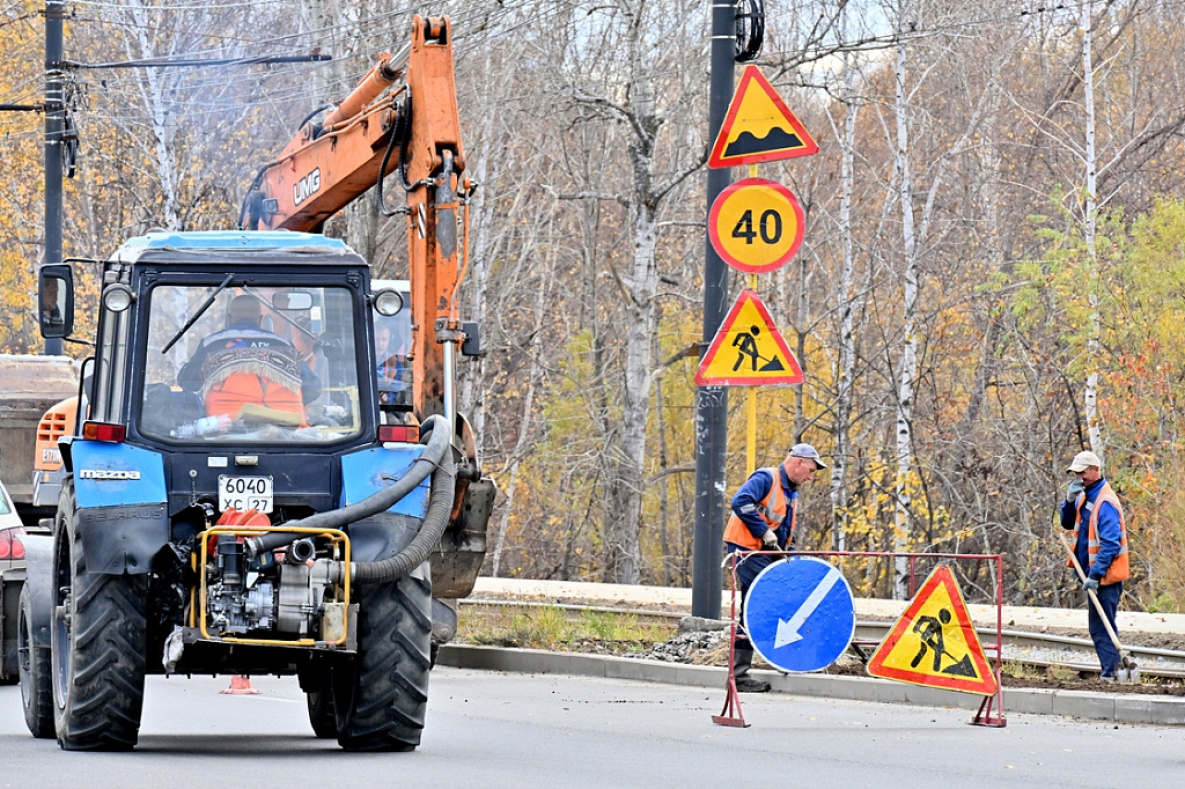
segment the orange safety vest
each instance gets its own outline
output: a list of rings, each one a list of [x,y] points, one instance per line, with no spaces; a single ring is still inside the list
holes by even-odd
[[[245,404],[257,404],[281,411],[290,412],[300,416],[302,426],[306,425],[302,400],[299,390],[294,390],[260,375],[244,373],[233,373],[222,381],[214,385],[208,390],[205,401],[207,416],[227,415],[234,419]]]
[[[776,530],[781,526],[786,514],[787,501],[780,482],[779,471],[781,467],[776,466],[760,470],[771,475],[772,483],[770,490],[759,504],[757,512],[770,528]],[[760,550],[763,544],[759,537],[755,537],[744,522],[734,512],[727,523],[723,538],[725,542],[736,544],[748,550]],[[793,538],[796,516],[796,501],[791,504],[790,538]]]
[[[301,392],[300,363],[297,359],[297,351],[289,345],[272,347],[233,347],[210,352],[202,365],[203,391],[207,416],[226,415],[235,419],[243,405],[254,404],[299,415],[301,427],[307,426]]]
[[[1088,556],[1090,565],[1093,565],[1100,546],[1097,529],[1098,515],[1102,503],[1107,502],[1112,504],[1118,513],[1120,524],[1120,548],[1100,583],[1106,585],[1125,580],[1130,576],[1130,569],[1124,512],[1117,497],[1108,482],[1104,481],[1103,485],[1094,503],[1088,523]],[[1076,546],[1080,525],[1080,514],[1086,499],[1086,493],[1084,492],[1077,497],[1074,536]],[[1072,562],[1067,558],[1067,566],[1072,566]],[[1089,572],[1089,567],[1083,569]]]

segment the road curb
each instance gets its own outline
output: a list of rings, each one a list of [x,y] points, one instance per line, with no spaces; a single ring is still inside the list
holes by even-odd
[[[634,680],[719,689],[722,703],[726,671],[723,667],[703,666],[611,656],[454,644],[447,644],[440,648],[437,663],[452,667],[522,673],[560,674]],[[1113,694],[1082,691],[1031,689],[1004,689],[1004,716],[1019,713],[1066,716],[1117,722],[1162,725],[1185,725],[1185,699],[1165,695]],[[773,691],[795,695],[976,710],[982,700],[980,696],[871,678],[806,674],[787,675],[770,671],[754,671],[754,675],[770,681]]]

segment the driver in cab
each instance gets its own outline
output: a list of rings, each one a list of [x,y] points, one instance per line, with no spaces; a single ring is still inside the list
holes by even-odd
[[[301,361],[301,355],[287,339],[274,332],[261,328],[262,305],[255,296],[245,294],[234,297],[229,306],[227,328],[212,334],[202,341],[194,355],[178,372],[178,384],[188,391],[199,392],[207,415],[240,418],[244,405],[255,405],[276,411],[290,413],[294,424],[305,427],[304,404],[316,399],[320,393],[320,381],[308,366]]]

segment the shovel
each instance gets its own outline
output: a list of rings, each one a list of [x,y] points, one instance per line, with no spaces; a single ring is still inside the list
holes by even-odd
[[[1113,644],[1120,653],[1120,665],[1117,669],[1117,681],[1124,683],[1138,683],[1139,672],[1137,664],[1121,644],[1094,591],[1086,589],[1088,596]],[[1063,531],[1056,526],[1055,530],[1068,554],[1081,582],[1085,583],[1087,577]]]

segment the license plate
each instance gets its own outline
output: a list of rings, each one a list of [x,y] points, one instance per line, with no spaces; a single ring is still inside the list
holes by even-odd
[[[231,508],[241,511],[254,509],[264,513],[271,513],[273,509],[273,478],[269,476],[241,476],[219,475],[219,501],[218,508],[221,512]]]

